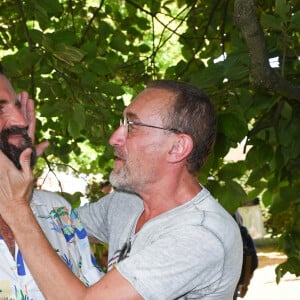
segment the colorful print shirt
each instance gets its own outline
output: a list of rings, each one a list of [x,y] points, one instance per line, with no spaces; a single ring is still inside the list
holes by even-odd
[[[86,232],[81,223],[77,214],[66,200],[54,193],[46,191],[35,190],[31,202],[31,207],[38,222],[56,252],[72,271],[86,286],[90,286],[100,279],[104,274],[100,268],[96,264],[95,259],[91,252]],[[13,258],[1,235],[0,238],[0,300],[36,300],[45,299],[34,280],[23,259],[22,254],[16,243],[15,246],[15,257]]]

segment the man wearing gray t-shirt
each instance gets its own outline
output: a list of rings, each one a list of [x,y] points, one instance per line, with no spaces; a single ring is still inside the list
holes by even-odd
[[[115,161],[114,168],[110,175],[110,182],[117,190],[97,202],[77,210],[89,234],[100,241],[109,243],[109,271],[100,281],[89,288],[84,287],[65,267],[57,258],[43,236],[26,201],[27,188],[33,179],[28,164],[29,151],[25,150],[20,157],[22,172],[12,168],[0,152],[0,169],[9,176],[0,176],[0,213],[13,229],[32,274],[38,279],[38,283],[46,298],[53,299],[182,299],[231,300],[240,275],[242,260],[242,243],[239,229],[233,218],[224,210],[204,187],[198,183],[197,176],[213,146],[216,134],[216,118],[212,103],[202,91],[185,83],[167,80],[161,80],[150,83],[133,101],[124,111],[122,123],[109,140],[114,149]],[[10,214],[14,205],[18,205],[17,214]],[[11,184],[17,186],[12,192],[9,188]],[[23,225],[19,220],[26,218],[27,222]],[[41,265],[47,265],[47,270],[42,270]],[[30,227],[32,231],[29,236],[26,232]]]
[[[211,105],[207,98],[189,86],[163,81],[154,84],[139,96],[125,111],[123,125],[112,137],[110,141],[115,148],[116,164],[110,178],[111,184],[124,190],[114,192],[95,203],[79,208],[78,212],[89,234],[101,241],[109,244],[109,253],[108,270],[115,268],[137,291],[144,299],[231,299],[239,277],[241,266],[242,249],[239,230],[231,216],[221,207],[204,187],[198,184],[193,174],[197,172],[212,144],[215,133],[215,119]],[[163,150],[164,140],[177,140],[163,156],[165,160],[161,160],[160,149],[155,147],[156,142]],[[158,123],[156,118],[160,116],[165,122]],[[150,128],[154,125],[161,124],[161,128]],[[177,106],[173,103],[175,94],[177,98]],[[129,192],[139,193],[139,197]],[[143,145],[138,144],[142,139]]]

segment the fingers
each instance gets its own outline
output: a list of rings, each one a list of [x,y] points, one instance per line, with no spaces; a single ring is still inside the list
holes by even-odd
[[[29,99],[28,93],[25,91],[24,91],[19,94],[18,93],[18,98],[21,104],[21,110],[25,118],[27,119],[27,103]]]
[[[21,207],[27,206],[30,200],[32,193],[34,181],[34,176],[30,166],[30,158],[32,150],[29,148],[23,151],[20,157],[20,162],[22,170],[17,169],[10,159],[1,151],[0,152],[0,214],[7,222],[8,218],[13,217],[15,213],[15,210]]]
[[[28,122],[29,123],[28,134],[31,138],[34,143],[36,122],[34,107],[34,103],[32,99],[29,99],[29,96],[27,92],[25,91],[24,91],[19,94],[19,100],[21,104],[21,111],[24,117]]]
[[[19,100],[21,104],[21,111],[24,117],[28,122],[29,126],[28,127],[28,134],[32,140],[33,144],[34,143],[35,135],[36,121],[34,107],[34,103],[32,99],[29,99],[29,96],[27,92],[25,90],[18,95]]]
[[[46,149],[49,145],[49,142],[47,141],[45,141],[35,146],[37,155],[38,157],[41,156]]]
[[[3,182],[2,182],[5,178],[6,183],[12,181],[16,181],[18,176],[21,175],[24,179],[24,176],[28,180],[29,180],[33,179],[33,175],[32,170],[30,165],[31,159],[31,155],[32,149],[28,148],[21,153],[19,161],[22,168],[22,170],[18,170],[11,160],[1,151],[0,152],[0,170],[1,168],[0,176],[1,180],[0,181],[0,186],[1,186]]]
[[[28,134],[31,139],[33,144],[34,144],[35,139],[36,121],[35,114],[34,101],[31,99],[29,99],[29,95],[25,90],[18,95],[19,100],[21,104],[21,111],[23,115],[28,122],[28,131],[27,129]],[[49,142],[46,141],[36,145],[36,152],[38,157],[42,155],[45,150],[49,145]]]
[[[28,130],[28,134],[32,140],[33,144],[35,140],[36,118],[35,117],[34,103],[32,99],[28,99],[27,103],[26,110],[27,119],[29,123]]]
[[[28,148],[21,153],[19,161],[20,161],[20,165],[21,165],[24,176],[29,179],[31,178],[33,181],[33,175],[32,170],[30,165],[32,149]]]

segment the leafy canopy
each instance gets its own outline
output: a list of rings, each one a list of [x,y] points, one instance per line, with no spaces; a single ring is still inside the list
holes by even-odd
[[[186,81],[202,88],[213,99],[219,118],[219,130],[215,149],[199,176],[226,209],[231,212],[248,200],[259,197],[269,214],[267,225],[273,236],[280,236],[281,246],[288,256],[288,261],[277,269],[278,278],[288,271],[300,276],[300,192],[300,120],[300,76],[300,2],[296,0],[287,1],[282,0],[254,1],[232,0],[204,1],[198,0],[151,0],[103,0],[95,1],[71,0],[2,0],[0,6],[0,48],[1,60],[17,91],[28,90],[35,101],[39,120],[37,135],[38,140],[48,139],[52,144],[38,164],[37,173],[47,165],[65,170],[70,166],[81,173],[108,174],[112,167],[112,150],[108,143],[109,136],[118,125],[125,102],[141,90],[147,81],[158,78],[168,78]],[[227,162],[223,159],[230,149],[235,147],[245,138],[249,150],[245,161]],[[271,67],[269,61],[271,57],[277,64]]]

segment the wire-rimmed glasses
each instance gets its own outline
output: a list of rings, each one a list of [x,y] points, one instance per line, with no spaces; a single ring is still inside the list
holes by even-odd
[[[120,119],[120,126],[124,126],[126,134],[128,135],[130,126],[140,126],[152,128],[163,130],[177,134],[182,133],[180,130],[173,128],[167,128],[151,125],[140,122],[133,121],[129,121],[125,116],[124,118]]]

